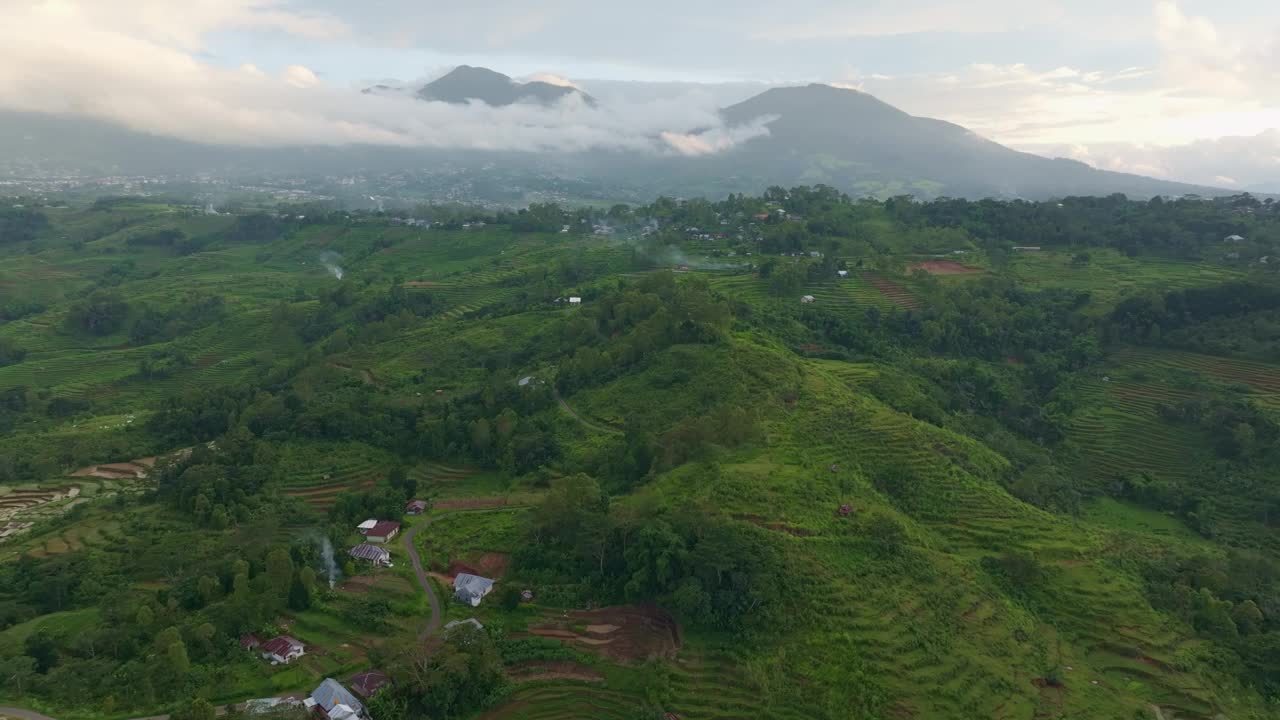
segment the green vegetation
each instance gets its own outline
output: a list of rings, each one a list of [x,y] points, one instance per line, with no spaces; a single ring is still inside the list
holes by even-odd
[[[1046,203],[855,201],[819,187],[592,211],[537,204],[517,213],[423,206],[404,218],[315,207],[215,217],[140,199],[105,198],[88,207],[7,209],[0,217],[0,510],[14,531],[0,542],[0,699],[66,717],[208,716],[214,706],[297,691],[377,667],[396,683],[369,703],[376,717],[857,718],[1155,717],[1271,717],[1280,695],[1280,429],[1279,298],[1280,206],[1250,198],[1133,202],[1117,196]],[[346,556],[367,518],[403,522],[385,568]],[[238,645],[243,634],[296,636],[308,654],[276,667]],[[462,570],[496,578],[495,591],[475,609],[451,600],[448,575]],[[444,606],[436,619],[409,553],[417,554]],[[331,577],[325,546],[335,548],[341,577]],[[427,501],[425,515],[405,515],[412,499]]]

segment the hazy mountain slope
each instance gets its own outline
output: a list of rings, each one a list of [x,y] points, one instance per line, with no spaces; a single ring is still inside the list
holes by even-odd
[[[1014,151],[949,122],[912,116],[865,93],[816,84],[803,87],[774,88],[724,110],[724,118],[733,125],[768,116],[776,118],[767,124],[769,135],[753,139],[717,158],[722,167],[742,176],[767,176],[772,183],[822,182],[846,189],[894,185],[958,196],[1008,196],[1103,195],[1118,192],[1135,195],[1203,193],[1218,194],[1219,190],[1125,174],[1100,171],[1075,161],[1050,158]]]
[[[531,102],[550,104],[570,95],[579,95],[589,104],[595,104],[593,99],[575,88],[538,81],[520,83],[503,74],[484,68],[462,65],[440,78],[424,86],[416,93],[421,99],[463,104],[474,99],[493,106],[504,106],[519,102]]]

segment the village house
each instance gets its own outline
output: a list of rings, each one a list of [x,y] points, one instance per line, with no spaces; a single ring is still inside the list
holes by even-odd
[[[376,567],[391,567],[390,554],[385,548],[367,543],[363,543],[354,547],[349,551],[349,555],[355,559],[364,560],[369,562]]]
[[[841,278],[847,278],[849,274],[850,273],[846,270],[838,270],[837,272],[837,276]]]
[[[582,302],[582,298],[578,296],[570,296],[568,299],[569,304],[574,305],[580,305]]]
[[[312,693],[304,703],[305,707],[313,711],[326,720],[356,720],[360,718],[367,718],[363,704],[349,691],[334,679],[326,678]]]
[[[370,698],[374,695],[383,687],[391,683],[391,679],[384,673],[378,670],[370,670],[356,674],[350,680],[350,687],[354,693],[366,699]]]
[[[261,645],[261,641],[254,634],[245,634],[239,637],[239,644],[243,650],[251,651],[256,649]]]
[[[409,515],[419,515],[426,511],[427,507],[427,502],[424,500],[416,499],[408,502],[405,508],[405,513]]]
[[[1042,247],[1038,246],[1014,246],[1012,249],[1015,251],[1040,251]]]
[[[391,541],[398,533],[400,529],[400,523],[391,521],[380,521],[371,528],[365,533],[366,539],[371,543],[386,543]]]
[[[455,599],[474,607],[478,606],[483,598],[493,589],[494,580],[466,573],[459,573],[454,580]]]
[[[369,530],[376,526],[379,522],[375,519],[368,519],[357,526],[357,531],[363,535],[367,535]]]
[[[273,664],[287,664],[305,654],[305,646],[295,638],[285,635],[281,635],[261,644],[260,649],[263,658],[271,660]]]
[[[1233,234],[1225,237],[1223,242],[1227,242],[1236,243],[1242,242],[1246,239],[1244,237],[1237,234]]]
[[[811,304],[815,302],[816,298],[812,295],[803,295],[800,301],[804,304]]]

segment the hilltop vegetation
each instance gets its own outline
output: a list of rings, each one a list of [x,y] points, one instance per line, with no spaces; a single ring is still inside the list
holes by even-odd
[[[426,206],[394,216],[300,206],[217,216],[136,198],[108,198],[87,207],[7,209],[0,235],[0,506],[16,531],[0,542],[0,698],[65,717],[133,717],[298,691],[375,666],[396,682],[370,702],[374,717],[823,718],[1271,717],[1280,698],[1280,364],[1273,331],[1280,289],[1280,205],[1251,198],[1134,202],[1118,196],[1050,202],[856,201],[817,186],[713,202],[661,199],[649,206],[573,211],[544,203],[513,213]],[[497,589],[477,610],[446,602],[436,618],[407,554],[410,545],[438,578],[469,570],[498,577]],[[402,521],[413,534],[388,545],[395,567],[371,568],[345,556],[365,518]],[[241,635],[287,632],[309,644],[304,660],[273,668],[238,646]],[[485,629],[433,636],[430,623],[476,615]],[[425,517],[403,515],[414,498],[430,501]]]

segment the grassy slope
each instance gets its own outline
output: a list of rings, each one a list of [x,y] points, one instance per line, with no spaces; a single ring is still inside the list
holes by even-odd
[[[731,397],[760,413],[766,435],[756,447],[723,455],[711,482],[703,465],[680,467],[640,493],[672,505],[708,499],[726,512],[805,531],[779,534],[819,568],[818,616],[806,629],[745,643],[694,634],[670,670],[671,709],[683,717],[840,717],[851,707],[881,707],[893,715],[924,717],[1132,717],[1154,702],[1190,718],[1224,710],[1233,718],[1250,716],[1250,703],[1176,667],[1199,648],[1189,632],[1149,609],[1133,573],[1108,561],[1117,546],[1157,549],[1163,543],[1203,543],[1165,516],[1102,502],[1077,521],[1054,516],[1021,503],[1003,491],[996,479],[1011,471],[1006,460],[973,440],[905,416],[873,398],[863,385],[878,372],[874,366],[801,360],[769,340],[740,334],[725,348],[675,348],[615,382],[569,398],[581,415],[619,425],[636,413],[672,420]],[[131,252],[119,230],[73,251],[63,246],[5,265],[0,290],[40,277],[50,299],[88,287],[92,276],[128,256],[144,275],[125,286],[129,296],[164,299],[180,289],[201,288],[227,295],[233,312],[225,322],[174,342],[198,359],[195,366],[167,381],[144,384],[130,377],[141,353],[118,336],[87,341],[60,331],[61,308],[0,329],[33,352],[25,363],[0,370],[0,387],[24,383],[137,411],[192,385],[231,383],[272,340],[263,330],[266,304],[331,281],[315,261],[322,249],[350,256],[353,276],[386,273],[439,284],[417,290],[440,294],[449,310],[381,346],[357,349],[338,359],[353,372],[368,371],[390,392],[408,394],[410,377],[426,372],[430,388],[470,388],[484,372],[468,359],[541,333],[560,311],[538,310],[513,316],[453,322],[513,298],[510,278],[546,267],[562,253],[541,236],[516,238],[500,231],[429,233],[403,228],[311,228],[273,246],[217,250],[178,260],[152,252]],[[1117,375],[1112,382],[1090,381],[1072,433],[1092,467],[1179,472],[1195,460],[1186,442],[1152,420],[1151,398],[1177,395],[1167,382]],[[1011,271],[1029,284],[1094,289],[1192,284],[1222,280],[1223,271],[1095,254],[1088,270],[1071,267],[1066,256],[1015,257]],[[523,687],[493,717],[627,717],[641,695],[635,670],[617,668],[606,687],[554,680]],[[290,450],[288,489],[315,503],[385,472],[395,459],[363,445],[300,445]],[[1024,602],[1012,602],[981,567],[980,559],[1012,549],[1032,550],[1051,568],[1046,586]],[[1273,388],[1269,367],[1206,361],[1184,355],[1135,353],[1122,359],[1124,366],[1175,365],[1254,385],[1269,401]],[[862,528],[873,513],[888,513],[906,524],[911,541],[907,559],[886,563],[869,552]],[[432,462],[413,471],[451,495],[493,494],[505,490],[505,479]],[[109,538],[120,529],[96,513],[77,526],[29,540],[34,553],[62,552]],[[890,302],[863,278],[805,287],[823,303],[852,312]],[[904,468],[925,489],[921,508],[900,509],[872,487],[877,475]],[[713,286],[731,297],[754,304],[793,301],[772,298],[765,283],[747,274],[714,277]],[[439,539],[456,552],[498,550],[511,529],[502,524],[468,538],[445,528]],[[360,634],[320,615],[305,615],[297,630],[326,645]],[[101,218],[72,214],[56,220],[72,239],[100,232]],[[622,252],[599,242],[578,248],[592,264],[621,269]],[[87,418],[51,433],[113,433],[104,418]],[[566,415],[562,420],[567,443],[592,443],[595,437]],[[827,469],[834,462],[856,477],[848,496],[841,495]],[[1066,689],[1041,689],[1032,682],[1057,668]],[[355,657],[335,659],[315,672],[354,667]],[[854,517],[838,520],[833,511],[843,501],[856,507]],[[392,245],[362,257],[361,250],[386,239]],[[172,222],[138,213],[134,224]]]

